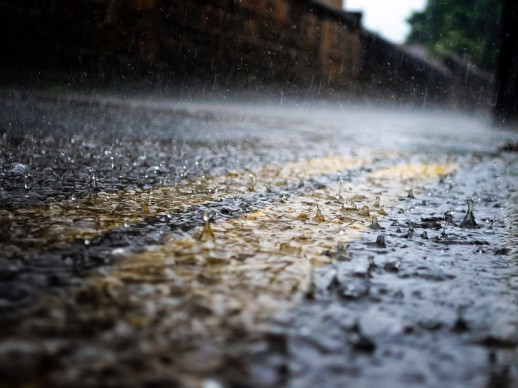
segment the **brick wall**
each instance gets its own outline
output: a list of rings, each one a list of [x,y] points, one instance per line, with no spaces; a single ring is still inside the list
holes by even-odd
[[[72,3],[68,0],[2,0],[0,6],[0,28],[3,51],[9,53],[0,59],[4,68],[31,70],[36,62],[41,70],[61,72],[80,72],[91,79],[109,82],[125,77],[143,77],[166,79],[172,81],[201,80],[207,83],[240,85],[281,83],[305,88],[320,87],[345,87],[358,79],[361,65],[360,29],[354,25],[355,19],[323,12],[312,1],[298,0],[76,0]]]
[[[464,104],[468,99],[463,97],[466,87],[453,72],[415,57],[361,28],[361,15],[342,12],[312,0],[23,0],[0,0],[0,78],[4,83],[25,80],[33,83],[64,82],[104,86],[127,84],[137,81],[152,85],[191,86],[195,88],[267,89],[311,94],[333,91],[413,103]],[[484,94],[490,95],[491,85],[486,85]]]

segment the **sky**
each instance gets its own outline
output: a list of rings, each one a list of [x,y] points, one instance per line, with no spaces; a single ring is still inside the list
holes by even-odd
[[[382,36],[388,40],[397,43],[403,43],[409,31],[409,25],[405,21],[411,14],[414,10],[423,10],[428,0],[395,0],[391,1],[385,0],[345,0],[345,9],[348,11],[363,11],[363,24],[365,28]]]

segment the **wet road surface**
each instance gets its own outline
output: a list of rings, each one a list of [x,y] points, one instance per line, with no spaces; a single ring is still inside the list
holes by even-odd
[[[248,103],[183,102],[160,99],[82,96],[3,91],[1,96],[0,217],[0,386],[71,386],[269,386],[273,387],[346,386],[434,386],[510,387],[518,385],[518,269],[516,243],[518,232],[518,155],[503,146],[518,142],[518,134],[489,127],[487,119],[446,112],[415,111],[353,104],[267,101]]]

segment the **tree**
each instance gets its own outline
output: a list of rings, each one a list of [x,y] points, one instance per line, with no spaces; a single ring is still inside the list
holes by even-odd
[[[494,121],[498,124],[505,124],[518,125],[518,3],[514,0],[505,0],[503,12],[503,29],[497,75],[497,98],[494,110]]]
[[[414,12],[408,21],[411,26],[411,31],[407,39],[407,44],[423,44],[427,49],[430,55],[437,57],[443,57],[447,55],[455,54],[485,70],[492,72],[496,71],[501,31],[502,0],[429,0],[425,9],[421,12]]]

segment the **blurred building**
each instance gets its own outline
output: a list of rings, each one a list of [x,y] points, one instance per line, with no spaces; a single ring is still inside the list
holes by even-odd
[[[198,92],[226,90],[278,91],[282,93],[319,96],[322,92],[419,105],[438,104],[468,108],[487,107],[492,103],[492,82],[459,65],[455,60],[450,67],[432,62],[411,51],[393,44],[362,27],[360,13],[343,11],[343,0],[77,0],[72,3],[68,0],[0,0],[0,84],[9,85],[25,82],[32,86],[61,85],[77,85],[83,87],[130,87],[134,85],[147,85],[165,90]]]
[[[343,9],[344,5],[344,0],[319,0],[320,2],[324,4],[332,7],[338,9]]]

